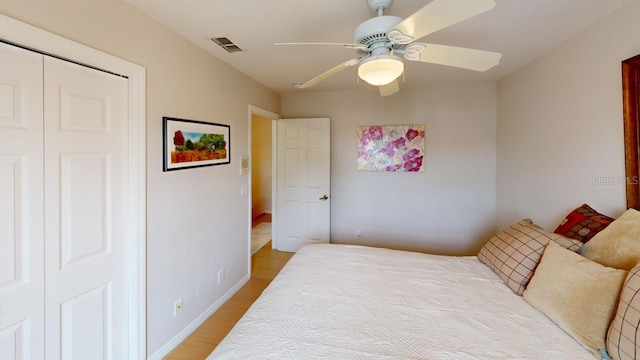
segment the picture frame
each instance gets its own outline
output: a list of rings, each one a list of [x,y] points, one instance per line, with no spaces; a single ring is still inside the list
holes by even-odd
[[[183,119],[171,117],[163,117],[163,171],[169,171],[215,165],[230,164],[230,125]]]

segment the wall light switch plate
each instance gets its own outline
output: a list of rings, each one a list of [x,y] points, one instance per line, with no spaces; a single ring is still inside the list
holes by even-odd
[[[248,175],[249,173],[249,158],[246,156],[241,156],[240,159],[240,175]]]

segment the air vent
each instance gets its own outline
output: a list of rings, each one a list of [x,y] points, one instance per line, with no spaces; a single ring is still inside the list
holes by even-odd
[[[232,42],[229,38],[225,37],[213,37],[209,39],[218,45],[223,49],[229,53],[242,52],[243,50],[238,46]]]

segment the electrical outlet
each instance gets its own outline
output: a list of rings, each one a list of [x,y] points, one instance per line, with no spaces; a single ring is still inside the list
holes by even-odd
[[[362,236],[362,231],[360,230],[356,230],[355,234],[356,238],[361,238]]]
[[[183,311],[183,302],[182,298],[179,298],[174,304],[174,316],[176,316]]]
[[[223,280],[224,282],[225,276],[225,272],[224,268],[218,271],[218,284],[221,284]]]

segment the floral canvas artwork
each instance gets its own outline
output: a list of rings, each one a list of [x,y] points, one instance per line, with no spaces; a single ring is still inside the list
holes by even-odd
[[[358,145],[357,169],[364,171],[411,172],[420,172],[424,171],[424,148],[425,132],[424,125],[406,125],[402,126],[357,126]]]

